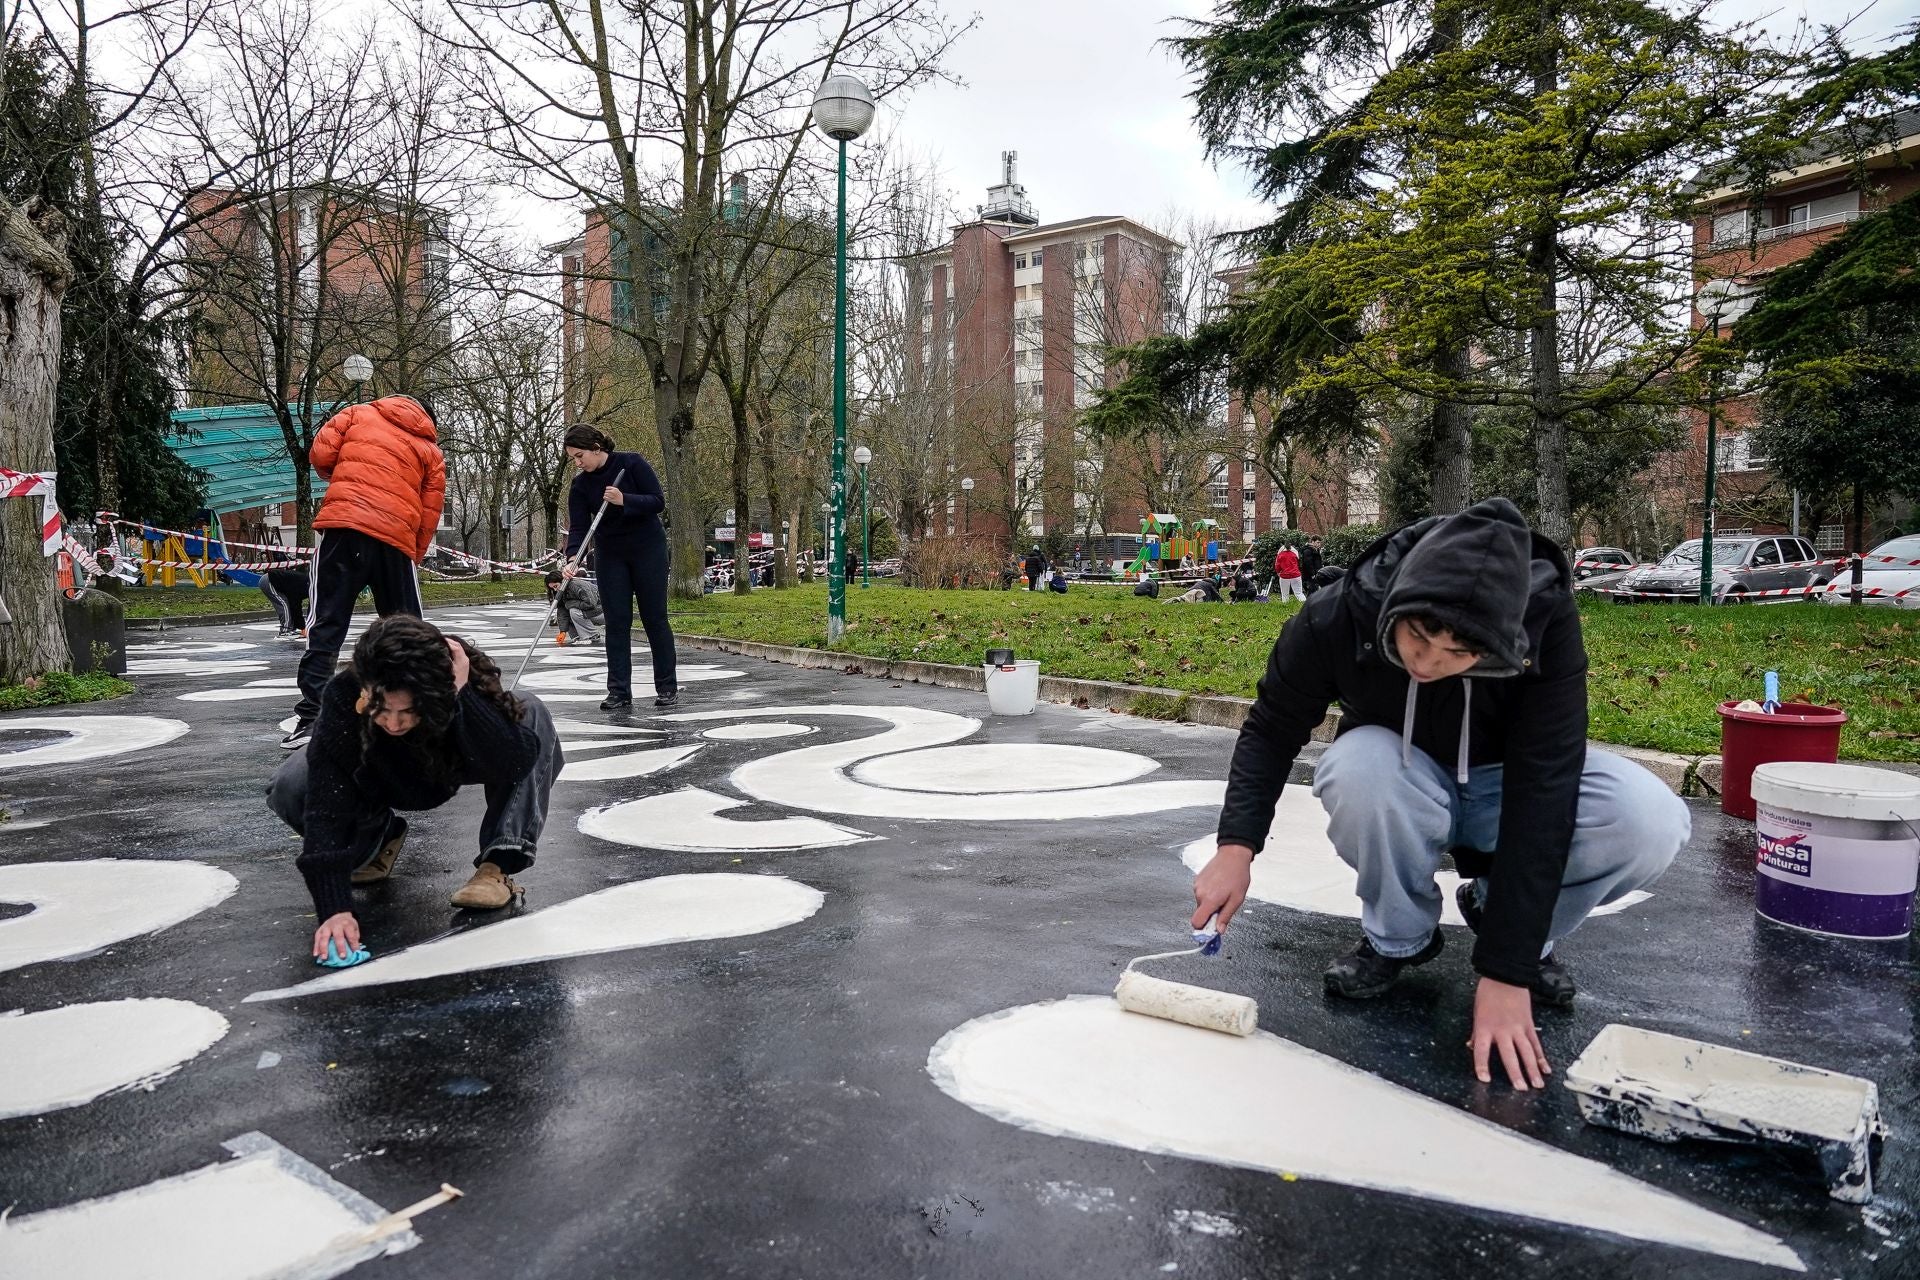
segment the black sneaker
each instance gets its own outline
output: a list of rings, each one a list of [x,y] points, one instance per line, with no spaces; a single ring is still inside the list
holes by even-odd
[[[301,720],[280,742],[280,747],[285,750],[295,750],[307,744],[311,740],[314,722],[310,720]]]
[[[1577,995],[1577,985],[1566,967],[1558,961],[1550,951],[1539,963],[1539,971],[1529,990],[1543,1003],[1554,1008],[1570,1007]],[[1483,917],[1483,908],[1475,892],[1476,882],[1463,880],[1455,891],[1456,904],[1466,924],[1477,936]]]
[[[677,692],[668,692],[657,696],[654,701],[655,708],[669,708],[677,705],[678,699]]]
[[[611,694],[598,706],[602,712],[616,712],[628,710],[631,706],[631,698],[625,695]]]
[[[1397,958],[1384,956],[1375,950],[1369,939],[1363,937],[1354,951],[1333,961],[1324,972],[1324,983],[1327,994],[1350,999],[1369,999],[1383,994],[1394,984],[1402,969],[1427,963],[1439,955],[1445,945],[1442,936],[1437,929],[1430,942],[1420,951],[1410,956]]]

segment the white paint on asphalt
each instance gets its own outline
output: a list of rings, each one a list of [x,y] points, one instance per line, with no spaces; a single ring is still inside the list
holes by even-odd
[[[256,992],[246,1002],[275,1000],[329,991],[402,982],[548,960],[763,933],[795,924],[812,916],[825,901],[821,891],[784,877],[731,873],[669,875],[615,886],[551,907],[459,933],[286,988]]]
[[[173,999],[124,999],[68,1005],[46,1011],[0,1015],[0,1093],[0,1118],[27,1116],[78,1106],[115,1091],[137,1087],[149,1089],[228,1034],[228,1022],[223,1016],[196,1003]]]
[[[1781,1240],[1614,1171],[1432,1100],[1267,1032],[1239,1038],[1125,1012],[1107,997],[1076,996],[1008,1009],[967,1022],[941,1039],[928,1056],[928,1071],[943,1091],[985,1115],[1034,1132],[1445,1202],[1472,1214],[1501,1213],[1799,1271],[1805,1267]]]

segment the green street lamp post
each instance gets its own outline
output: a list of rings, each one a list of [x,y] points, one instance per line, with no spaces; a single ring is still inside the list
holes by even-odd
[[[847,285],[846,206],[846,144],[862,135],[871,125],[875,109],[872,95],[863,83],[851,75],[837,74],[827,77],[816,93],[812,113],[814,122],[826,136],[837,144],[836,301],[834,340],[834,439],[831,462],[831,523],[826,542],[829,593],[827,643],[838,643],[845,629],[846,610],[844,557],[840,547],[846,512]]]
[[[860,471],[862,506],[862,546],[861,550],[862,568],[862,589],[870,588],[870,508],[868,478],[868,467],[871,460],[871,452],[865,445],[855,448],[853,458]]]

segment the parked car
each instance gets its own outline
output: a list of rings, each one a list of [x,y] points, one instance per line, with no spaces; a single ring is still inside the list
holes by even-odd
[[[1909,535],[1890,540],[1872,549],[1864,563],[1862,577],[1862,604],[1920,609],[1920,564],[1911,563],[1920,560],[1920,535]],[[1852,576],[1850,566],[1841,566],[1835,571],[1836,575],[1816,598],[1827,604],[1845,605],[1851,602]],[[1910,590],[1912,594],[1896,598],[1895,593]],[[1865,595],[1867,590],[1876,590],[1878,595]],[[1872,557],[1886,557],[1877,561]]]
[[[1814,564],[1818,556],[1807,539],[1788,536],[1745,535],[1714,538],[1711,594],[1715,603],[1736,603],[1756,593],[1824,584],[1834,573],[1834,567]],[[1674,548],[1657,566],[1630,572],[1609,587],[1616,602],[1697,602],[1700,585],[1701,539],[1691,539]]]
[[[1639,562],[1629,551],[1616,547],[1595,546],[1579,549],[1572,557],[1575,590],[1596,590],[1617,582],[1624,574],[1638,566]]]
[[[1596,546],[1581,549],[1575,552],[1572,558],[1576,583],[1582,582],[1590,577],[1608,574],[1634,567],[1638,562],[1631,552],[1615,547]]]

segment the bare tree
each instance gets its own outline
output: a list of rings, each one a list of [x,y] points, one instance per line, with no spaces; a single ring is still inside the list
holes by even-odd
[[[830,148],[809,133],[808,110],[814,88],[831,70],[856,70],[882,99],[929,77],[955,33],[931,0],[632,0],[616,8],[596,0],[465,0],[448,6],[459,49],[485,59],[470,85],[496,153],[525,187],[582,205],[610,243],[588,270],[624,290],[629,304],[612,319],[619,336],[637,346],[647,371],[672,531],[675,595],[698,595],[704,531],[695,516],[693,457],[697,404],[714,360],[712,316],[730,313],[751,267],[752,255],[719,253],[718,238],[768,240],[797,174],[824,166]],[[723,227],[724,185],[736,173],[747,173],[760,194],[760,205],[735,227]],[[714,269],[715,257],[737,264],[732,271]]]

